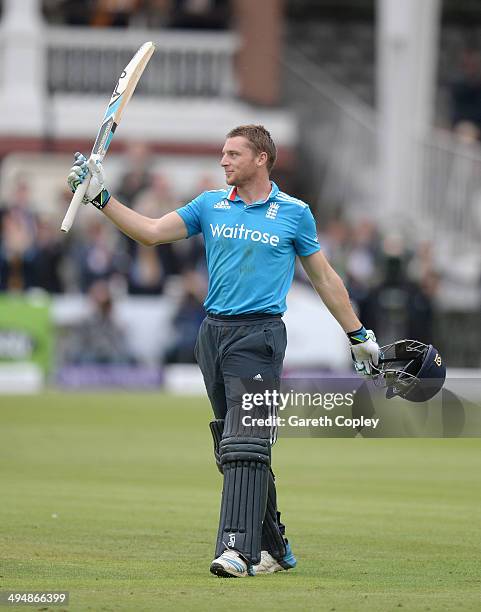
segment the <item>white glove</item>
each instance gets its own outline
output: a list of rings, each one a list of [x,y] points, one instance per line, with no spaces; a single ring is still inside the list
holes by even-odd
[[[372,373],[372,365],[377,366],[379,361],[379,349],[374,332],[371,330],[365,330],[363,326],[361,329],[347,334],[351,343],[351,353],[355,369],[358,374],[364,376],[370,376]]]
[[[105,186],[104,173],[100,156],[98,155],[92,155],[88,160],[80,152],[74,154],[75,161],[66,180],[73,193],[81,185],[90,173],[90,182],[83,199],[83,204],[91,203],[101,209],[105,206],[111,196]]]

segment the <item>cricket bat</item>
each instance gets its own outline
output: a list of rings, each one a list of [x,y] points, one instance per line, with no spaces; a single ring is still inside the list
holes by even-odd
[[[154,42],[145,42],[138,50],[122,72],[115,87],[94,143],[91,154],[101,155],[101,161],[106,154],[124,109],[130,99],[141,76],[147,64],[155,49]],[[61,231],[68,232],[72,225],[79,207],[86,192],[90,181],[90,175],[88,175],[75,192],[62,223]]]

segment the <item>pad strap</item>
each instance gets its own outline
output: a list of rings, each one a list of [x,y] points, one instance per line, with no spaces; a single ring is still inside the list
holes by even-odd
[[[221,474],[223,473],[222,467],[220,461],[220,455],[219,448],[224,428],[224,419],[217,419],[210,422],[209,425],[211,432],[213,440],[214,448],[214,455],[216,463],[218,469]]]

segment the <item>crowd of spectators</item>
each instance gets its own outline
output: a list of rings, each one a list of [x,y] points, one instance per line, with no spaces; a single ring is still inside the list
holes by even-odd
[[[144,247],[125,237],[93,210],[87,215],[80,215],[73,229],[67,236],[59,232],[58,224],[71,198],[71,193],[66,189],[61,192],[58,213],[40,214],[29,185],[23,178],[19,176],[7,201],[0,206],[0,291],[26,291],[33,288],[42,289],[52,294],[75,293],[87,293],[96,281],[108,280],[116,285],[119,291],[133,295],[161,295],[169,279],[180,275],[187,270],[205,270],[205,262],[201,238],[150,248]],[[130,160],[129,171],[123,175],[115,192],[122,202],[141,213],[151,217],[158,217],[184,204],[190,197],[180,201],[173,195],[168,178],[162,174],[151,172],[145,159],[140,156],[136,163],[135,153]],[[202,177],[199,192],[206,188],[205,177]]]
[[[87,293],[96,281],[112,280],[127,293],[133,295],[161,295],[169,279],[193,270],[206,274],[202,240],[199,236],[189,240],[151,248],[144,247],[126,237],[98,214],[90,214],[87,221],[78,222],[67,237],[57,230],[62,210],[54,216],[38,214],[28,183],[21,176],[17,181],[10,197],[0,208],[0,291],[25,291],[36,287],[54,294],[73,292]],[[404,246],[401,236],[381,236],[375,224],[367,219],[352,225],[340,216],[335,217],[321,225],[320,239],[324,252],[345,281],[354,300],[364,309],[369,309],[370,301],[383,284],[423,287],[422,292],[432,294],[435,284],[432,257],[429,245],[423,243],[415,253]],[[161,172],[152,172],[144,149],[133,147],[130,152],[128,171],[122,175],[114,191],[120,200],[133,209],[150,217],[158,217],[178,207],[205,189],[218,187],[209,176],[201,176],[197,190],[181,201],[173,194],[169,178]],[[62,194],[61,208],[65,209],[72,195],[66,189]]]
[[[393,338],[414,338],[427,343],[434,343],[435,331],[433,326],[435,319],[434,313],[440,278],[433,256],[432,245],[427,241],[414,247],[407,244],[404,237],[397,233],[381,233],[376,225],[368,219],[351,224],[340,217],[331,219],[319,236],[321,247],[333,266],[343,279],[361,319],[366,327],[374,329],[381,344],[391,342]]]
[[[92,208],[82,211],[70,233],[66,235],[59,232],[59,222],[73,196],[68,189],[62,189],[57,209],[40,213],[29,183],[20,175],[14,183],[9,196],[0,206],[0,292],[18,293],[42,290],[53,295],[82,294],[92,306],[93,314],[65,333],[62,342],[62,361],[66,364],[102,363],[130,364],[133,360],[126,347],[125,338],[112,316],[112,298],[121,295],[163,296],[171,281],[171,293],[177,297],[178,304],[172,319],[172,337],[164,358],[169,363],[194,361],[193,348],[198,328],[204,316],[203,302],[207,289],[205,258],[202,239],[198,237],[152,248],[144,247],[127,238]],[[194,194],[186,194],[182,200],[174,196],[169,178],[162,173],[152,170],[147,148],[133,145],[129,151],[128,169],[112,187],[119,199],[130,207],[147,216],[158,217],[180,206],[205,189],[217,187],[209,176],[201,174]]]
[[[230,0],[75,0],[43,0],[43,14],[49,23],[74,26],[107,27],[168,28],[211,29],[224,29],[228,27],[230,19]]]
[[[83,294],[90,298],[104,294],[106,285],[117,295],[159,296],[173,288],[179,304],[172,320],[172,341],[165,354],[166,361],[193,361],[193,346],[197,330],[204,315],[202,303],[207,289],[207,276],[202,238],[198,236],[168,245],[146,248],[125,237],[99,213],[91,208],[81,214],[72,231],[66,236],[58,231],[59,221],[72,195],[68,190],[63,191],[59,210],[52,216],[38,214],[28,183],[19,176],[9,199],[0,206],[0,292],[22,292],[37,288],[52,294]],[[343,279],[365,325],[375,329],[381,344],[393,338],[413,337],[425,342],[439,343],[436,328],[437,299],[442,279],[434,260],[432,244],[426,242],[415,246],[406,243],[402,235],[384,233],[370,220],[350,222],[338,214],[329,220],[324,219],[322,211],[316,211],[321,247],[333,266]],[[157,217],[180,206],[205,189],[218,187],[209,176],[201,175],[194,193],[185,195],[181,201],[175,196],[168,175],[151,169],[145,149],[130,150],[128,169],[112,188],[121,200],[134,209],[149,216]],[[299,265],[295,274],[298,281],[309,282]]]

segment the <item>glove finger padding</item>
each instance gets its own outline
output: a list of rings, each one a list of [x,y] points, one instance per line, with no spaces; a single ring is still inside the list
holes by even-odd
[[[87,175],[88,171],[86,172],[82,167],[73,166],[71,169],[67,179],[68,184],[72,192],[75,192],[78,187],[85,179]]]
[[[363,361],[362,364],[363,368],[362,373],[362,375],[369,376],[372,374],[371,366],[371,362],[367,361]]]
[[[88,161],[87,168],[95,179],[103,186],[104,182],[104,173],[102,164],[100,156],[95,154],[96,155],[92,155]]]
[[[86,157],[77,151],[74,156],[74,162],[67,177],[67,182],[72,192],[75,192],[78,187],[84,181],[88,174],[89,170]]]
[[[379,353],[379,348],[376,342],[370,339],[368,339],[363,343],[356,346],[352,346],[351,349],[352,352],[356,361],[371,361],[374,365],[378,365]]]
[[[355,370],[358,375],[363,376],[370,376],[372,372],[371,369],[371,365],[369,361],[358,361],[357,362],[351,350],[351,354],[353,361],[353,365]]]
[[[360,329],[347,334],[351,343],[351,354],[356,372],[361,375],[369,376],[372,372],[371,365],[378,365],[379,357],[379,349],[374,332],[361,327]]]
[[[74,162],[67,177],[67,183],[74,194],[81,184],[87,181],[85,193],[82,199],[83,204],[91,203],[101,211],[107,205],[110,200],[110,193],[106,188],[104,182],[104,175],[101,156],[97,155],[93,155],[88,159],[79,152],[74,153]]]
[[[370,361],[373,365],[377,366],[379,362],[379,346],[377,343],[376,336],[372,330],[367,330],[367,334],[369,341],[368,349],[370,353]]]
[[[82,200],[84,204],[93,203],[97,208],[102,209],[107,203],[111,196],[106,189],[104,183],[104,174],[100,155],[92,155],[88,160],[83,154],[76,152],[74,156],[75,161],[66,180],[73,193],[90,175],[90,178],[86,192]]]
[[[75,162],[71,169],[71,171],[76,173],[80,178],[84,179],[87,175],[89,171],[89,169],[86,163],[84,162]]]

